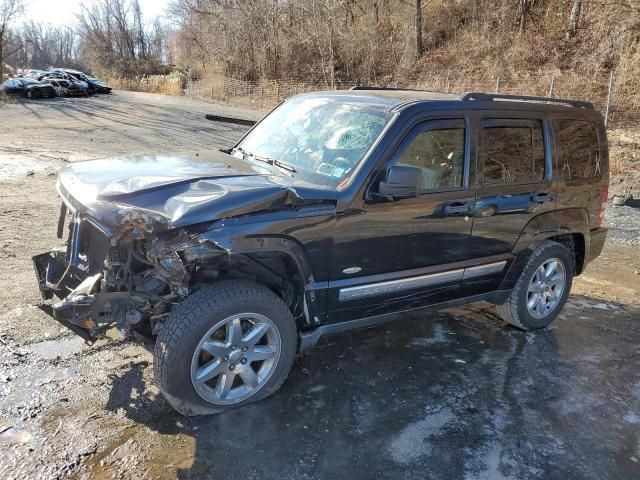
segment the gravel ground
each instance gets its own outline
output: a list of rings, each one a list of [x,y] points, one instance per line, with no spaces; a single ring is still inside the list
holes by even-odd
[[[640,274],[640,257],[637,249],[638,213],[629,207],[610,207],[605,221],[613,231],[603,253],[574,283],[573,293],[559,320],[544,332],[526,333],[504,326],[491,306],[478,304],[428,315],[415,314],[381,327],[332,336],[297,359],[288,381],[277,395],[258,404],[209,418],[184,418],[172,412],[153,384],[152,355],[139,344],[121,341],[111,332],[91,346],[50,316],[50,306],[40,300],[29,257],[56,245],[55,228],[59,203],[55,195],[55,169],[67,161],[135,153],[186,153],[227,145],[242,134],[243,129],[204,120],[204,113],[254,116],[258,114],[193,102],[183,98],[118,92],[110,97],[14,103],[0,107],[0,116],[11,119],[0,128],[0,384],[0,479],[84,479],[267,478],[290,479],[336,478],[531,479],[640,479]]]
[[[609,205],[605,213],[604,222],[604,226],[608,228],[608,240],[615,243],[623,244],[633,246],[640,246],[640,208],[628,206],[617,206]]]

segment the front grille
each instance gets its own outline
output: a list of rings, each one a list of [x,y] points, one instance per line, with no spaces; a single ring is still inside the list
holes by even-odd
[[[93,275],[102,272],[104,268],[104,262],[110,247],[110,237],[105,230],[98,223],[87,217],[83,217],[75,214],[70,234],[69,249],[69,258],[72,266],[84,271],[88,275]]]

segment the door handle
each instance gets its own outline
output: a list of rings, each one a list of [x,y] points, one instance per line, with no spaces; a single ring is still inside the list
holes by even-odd
[[[467,214],[471,212],[471,208],[469,203],[455,203],[444,206],[444,213],[447,215],[458,215]]]
[[[547,193],[539,193],[534,195],[533,194],[532,200],[537,203],[542,203],[555,200],[554,199],[554,195]]]

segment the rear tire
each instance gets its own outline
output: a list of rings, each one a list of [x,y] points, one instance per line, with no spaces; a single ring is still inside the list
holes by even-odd
[[[202,415],[218,413],[266,398],[278,390],[288,375],[295,357],[297,345],[297,331],[294,319],[286,304],[273,292],[263,285],[241,280],[228,280],[208,286],[194,293],[176,307],[167,319],[157,339],[154,352],[154,371],[157,384],[163,395],[175,410],[184,415]],[[252,332],[259,332],[257,343],[251,343]]]
[[[509,324],[524,330],[532,330],[545,328],[555,320],[565,304],[571,289],[575,265],[572,253],[562,244],[552,241],[545,241],[533,252],[516,285],[506,302],[496,307],[498,315]]]

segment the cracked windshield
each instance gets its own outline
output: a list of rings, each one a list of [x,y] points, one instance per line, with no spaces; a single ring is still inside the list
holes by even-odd
[[[267,161],[290,171],[306,181],[323,186],[336,188],[346,181],[378,137],[391,117],[390,113],[382,108],[366,107],[341,100],[321,98],[300,98],[287,101],[275,110],[249,133],[234,151],[234,155],[240,158],[245,157]]]

